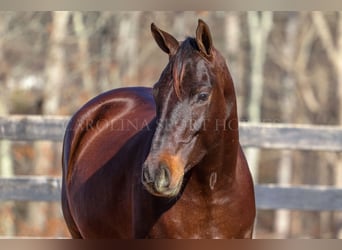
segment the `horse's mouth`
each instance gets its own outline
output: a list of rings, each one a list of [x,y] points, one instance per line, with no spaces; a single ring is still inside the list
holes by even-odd
[[[164,187],[157,185],[153,182],[148,183],[144,182],[143,183],[144,186],[147,191],[151,194],[158,197],[169,198],[170,198],[174,197],[178,195],[181,189],[182,185],[182,180],[174,187]]]

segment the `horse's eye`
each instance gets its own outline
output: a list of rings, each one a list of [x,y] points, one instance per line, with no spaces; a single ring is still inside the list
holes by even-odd
[[[198,102],[202,102],[207,101],[209,97],[209,93],[205,92],[202,92],[197,95],[197,100]]]

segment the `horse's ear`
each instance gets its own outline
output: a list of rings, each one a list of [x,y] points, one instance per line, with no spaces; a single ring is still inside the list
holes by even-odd
[[[151,31],[154,38],[160,48],[165,52],[171,56],[175,54],[179,46],[179,44],[178,42],[173,36],[166,32],[161,30],[153,23],[151,25]]]
[[[198,25],[196,31],[196,41],[200,51],[206,56],[209,57],[212,55],[212,39],[210,31],[208,26],[203,20],[199,19],[198,21]]]

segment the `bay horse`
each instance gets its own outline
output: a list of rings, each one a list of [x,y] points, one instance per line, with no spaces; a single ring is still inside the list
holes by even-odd
[[[62,210],[72,238],[251,238],[255,216],[255,203],[253,183],[248,166],[239,142],[238,122],[235,92],[232,79],[224,59],[220,53],[214,48],[209,28],[204,21],[199,19],[195,38],[188,38],[181,42],[152,23],[151,28],[152,34],[159,47],[169,55],[169,61],[153,89],[142,87],[120,88],[103,93],[86,103],[71,119],[66,129],[63,146]]]

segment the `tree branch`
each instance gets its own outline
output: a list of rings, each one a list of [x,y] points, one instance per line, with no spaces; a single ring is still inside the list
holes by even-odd
[[[311,85],[308,83],[307,70],[306,68],[308,64],[310,56],[310,49],[311,49],[315,32],[314,28],[312,26],[305,31],[303,33],[300,40],[299,50],[297,54],[298,55],[294,63],[294,72],[297,76],[298,81],[297,82],[298,86],[301,90],[300,93],[307,108],[313,113],[318,111],[320,107],[319,102],[318,102]]]
[[[329,27],[325,18],[321,12],[315,11],[311,14],[313,22],[316,28],[316,31],[318,35],[322,42],[323,46],[327,52],[328,57],[335,67],[337,67],[339,57],[336,53],[336,49],[334,45],[332,35],[329,29]]]

